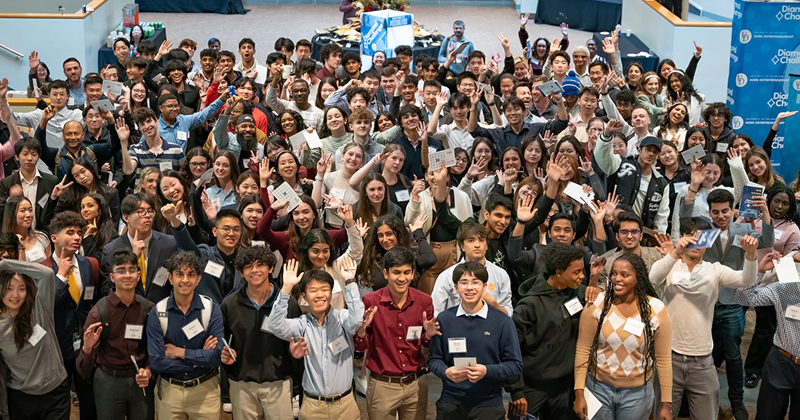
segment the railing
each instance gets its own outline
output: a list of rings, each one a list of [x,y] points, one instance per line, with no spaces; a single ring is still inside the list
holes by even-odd
[[[23,58],[23,54],[3,44],[0,44],[0,49],[6,50],[19,58]]]
[[[673,25],[679,27],[730,27],[732,26],[731,22],[692,22],[683,20],[675,15],[657,1],[653,0],[647,0],[644,2]],[[688,4],[685,4],[685,11],[688,11]]]
[[[29,19],[82,19],[86,17],[107,1],[105,0],[93,0],[87,5],[87,11],[84,13],[81,9],[74,13],[0,13],[0,18]]]

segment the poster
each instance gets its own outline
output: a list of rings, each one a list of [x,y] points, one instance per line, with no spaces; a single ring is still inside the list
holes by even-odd
[[[391,10],[383,10],[363,13],[361,17],[361,50],[362,68],[367,69],[372,66],[372,57],[376,51],[383,51],[388,59],[395,56],[394,49],[402,45],[414,46],[414,20],[412,14]]]

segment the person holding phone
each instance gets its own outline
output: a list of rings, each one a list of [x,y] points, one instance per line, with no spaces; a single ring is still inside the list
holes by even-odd
[[[460,20],[456,20],[453,25],[453,35],[446,38],[442,43],[439,51],[438,58],[439,63],[444,63],[451,52],[455,51],[456,59],[449,67],[452,74],[456,76],[465,70],[467,58],[475,49],[473,43],[464,36],[465,26],[464,22]]]

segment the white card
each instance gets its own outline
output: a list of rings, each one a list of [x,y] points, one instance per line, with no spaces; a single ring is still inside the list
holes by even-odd
[[[251,242],[251,246],[266,246],[266,245],[265,241],[262,241],[254,240],[252,241]]]
[[[672,283],[678,285],[688,285],[690,281],[690,279],[691,273],[687,272],[679,272],[673,271],[672,274]]]
[[[121,95],[122,91],[123,83],[109,80],[103,80],[102,87],[102,92],[107,95],[110,94],[116,96]]]
[[[588,416],[586,418],[590,420],[593,418],[602,406],[602,404],[588,389],[584,389],[584,397],[586,401],[587,405],[587,412]]]
[[[144,327],[143,325],[130,324],[126,324],[124,336],[125,339],[136,340],[141,340],[143,335]]]
[[[26,252],[26,257],[27,261],[32,262],[39,262],[44,261],[46,257],[42,249],[38,248],[34,248],[33,250],[27,251]]]
[[[785,317],[788,318],[796,320],[800,320],[800,306],[795,305],[791,305],[786,308]]]
[[[675,191],[677,192],[681,190],[687,183],[685,182],[678,182],[673,184],[674,188]]]
[[[467,347],[466,338],[448,338],[448,353],[467,353]]]
[[[34,347],[37,345],[46,334],[46,331],[38,324],[36,324],[33,329],[33,330],[32,334],[28,340],[29,343]]]
[[[115,111],[115,106],[107,99],[102,99],[100,100],[91,102],[92,107],[97,110],[107,111],[111,112]]]
[[[407,329],[406,340],[409,341],[419,340],[421,338],[422,332],[422,326],[409,326]]]
[[[469,366],[476,366],[477,362],[475,357],[455,357],[454,360],[454,367],[458,370],[462,370]]]
[[[39,94],[37,90],[39,89],[38,81],[37,78],[32,78],[32,92],[33,92],[35,97],[38,98],[39,98]]]
[[[288,203],[286,207],[287,211],[291,212],[298,206],[303,202],[298,195],[292,187],[286,182],[284,182],[279,186],[273,190],[273,196],[275,201],[287,201]]]
[[[191,322],[183,327],[182,329],[188,339],[190,340],[196,336],[200,333],[204,331],[203,327],[198,319],[196,319]]]
[[[45,194],[38,202],[38,205],[43,208],[45,207],[49,198],[49,194]]]
[[[624,326],[624,331],[628,332],[635,335],[635,336],[639,337],[643,331],[644,323],[632,318],[628,318]]]
[[[716,152],[721,153],[726,153],[729,146],[729,144],[728,143],[720,142],[716,144]]]
[[[215,209],[219,210],[221,206],[221,202],[222,202],[220,198],[213,198],[212,197],[211,202]]]
[[[222,265],[209,260],[205,268],[205,273],[209,273],[208,274],[219,279],[223,272],[225,267]]]
[[[797,268],[795,264],[791,255],[781,258],[775,266],[775,270],[778,277],[779,283],[795,283],[800,282],[800,276],[798,276]]]
[[[395,196],[398,201],[401,202],[405,202],[409,201],[410,197],[410,194],[408,190],[403,189],[395,192]]]
[[[577,297],[575,297],[564,304],[570,315],[570,316],[574,315],[579,312],[583,309],[583,305],[582,305]]]
[[[343,291],[342,287],[339,281],[335,280],[334,280],[333,284],[334,282],[333,288],[331,293],[333,294],[338,293]]]
[[[345,191],[346,190],[339,188],[333,188],[328,192],[332,195],[340,200],[344,201]]]
[[[304,130],[297,133],[289,138],[290,142],[291,142],[292,150],[296,151],[299,155],[299,151],[302,149],[301,148],[302,143],[306,141],[305,139]]]
[[[444,162],[445,167],[450,167],[455,166],[456,162],[455,157],[455,153],[454,149],[447,149],[429,154],[428,161],[429,159],[429,168],[433,170],[441,169],[441,163]]]
[[[329,344],[329,346],[334,356],[338,354],[350,346],[344,336],[341,336]]]
[[[693,162],[693,158],[696,156],[698,160],[705,156],[705,151],[702,146],[698,144],[691,148],[682,152],[681,151],[681,155],[687,165],[689,165]]]
[[[95,287],[93,286],[86,286],[84,289],[83,299],[86,300],[93,300],[94,296]]]
[[[152,282],[153,285],[161,286],[165,285],[168,279],[168,274],[169,274],[168,270],[164,267],[160,267],[157,271],[155,276]],[[146,274],[142,272],[142,276],[146,276]]]
[[[188,138],[188,133],[184,131],[177,131],[177,139],[180,140],[187,140]]]
[[[162,172],[166,171],[171,170],[173,169],[172,162],[170,161],[159,161],[159,171]]]
[[[307,131],[303,131],[306,143],[309,148],[312,149],[322,148],[323,146],[320,138],[316,131],[309,132]]]
[[[269,332],[268,327],[268,315],[265,315],[262,322],[260,329],[264,332]]]

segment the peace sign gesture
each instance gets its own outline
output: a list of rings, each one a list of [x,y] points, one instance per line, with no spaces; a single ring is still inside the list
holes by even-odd
[[[51,194],[51,200],[56,200],[62,195],[65,190],[73,184],[73,181],[69,182],[70,183],[65,184],[66,179],[66,175],[64,175],[60,183],[55,186]]]

